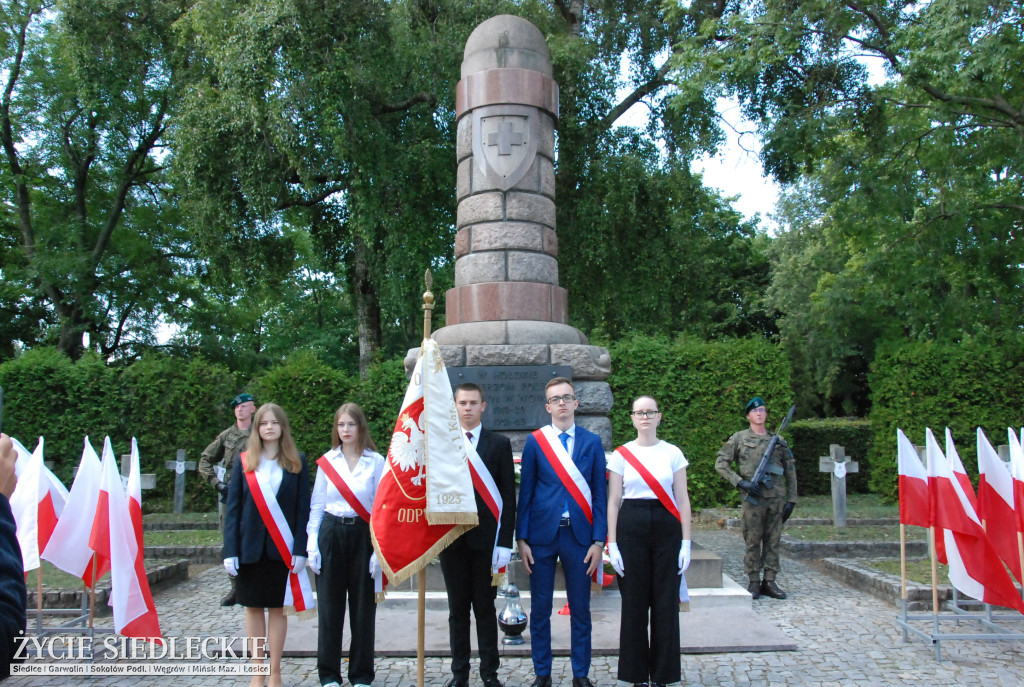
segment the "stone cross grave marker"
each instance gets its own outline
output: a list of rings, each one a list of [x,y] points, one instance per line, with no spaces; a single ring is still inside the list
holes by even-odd
[[[122,486],[126,488],[128,476],[130,471],[130,454],[120,456],[120,470],[122,481]],[[156,488],[156,475],[151,473],[140,474],[141,480],[141,490],[147,490]]]
[[[998,445],[997,450],[999,457],[1004,463],[1009,464],[1010,460],[1010,446],[1007,444],[1003,445]]]
[[[183,449],[178,449],[176,453],[176,460],[166,462],[164,467],[175,471],[174,506],[174,513],[179,513],[183,512],[186,471],[188,470],[195,471],[197,466],[195,461],[185,461],[186,451]]]
[[[831,477],[831,488],[833,507],[833,524],[838,527],[847,526],[846,473],[859,473],[859,463],[851,460],[846,456],[844,447],[837,444],[830,444],[830,456],[823,456],[819,458],[819,472],[830,473]]]

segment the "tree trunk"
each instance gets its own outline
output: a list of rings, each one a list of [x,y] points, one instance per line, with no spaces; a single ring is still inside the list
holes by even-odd
[[[354,237],[354,261],[351,271],[351,288],[354,295],[357,315],[360,375],[364,377],[381,346],[382,338],[381,319],[379,298],[371,278],[369,266],[367,262],[367,247],[361,237]]]

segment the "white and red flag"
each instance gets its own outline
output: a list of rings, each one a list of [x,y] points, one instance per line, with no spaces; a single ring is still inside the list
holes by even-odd
[[[950,464],[955,476],[958,480],[963,488],[964,492],[976,511],[978,507],[977,500],[973,485],[960,458],[956,449],[950,429],[946,426],[945,431],[945,455]]]
[[[914,446],[901,430],[897,428],[897,443],[899,504],[900,520],[901,524],[925,527],[930,527],[930,510],[928,488],[928,474],[918,455]]]
[[[141,476],[139,453],[136,439],[132,437],[130,466],[127,484],[126,504],[131,526],[127,539],[128,552],[132,557],[131,563],[132,567],[131,575],[122,566],[120,574],[125,576],[129,584],[128,593],[124,598],[124,616],[127,620],[125,624],[116,630],[126,636],[160,639],[161,635],[158,616],[155,608],[144,565],[144,547],[141,503],[142,499]],[[121,561],[115,557],[112,570],[117,570]],[[118,616],[115,608],[115,622]]]
[[[1021,581],[1021,568],[1017,537],[1018,523],[1014,507],[1013,482],[1011,475],[980,427],[977,430],[977,449],[979,470],[978,505],[978,516],[982,521],[989,537],[1000,558],[1006,563],[1015,577]]]
[[[426,339],[423,344],[394,429],[387,457],[387,465],[378,488],[371,515],[371,536],[382,568],[392,584],[399,583],[419,571],[436,555],[463,533],[478,523],[472,478],[467,465],[468,459],[449,380],[439,346],[431,339]]]
[[[1024,533],[1024,453],[1021,442],[1008,427],[1008,435],[1010,450],[1010,471],[1013,483],[1013,488],[1016,517],[1016,527]]]
[[[40,556],[67,573],[80,577],[88,587],[93,587],[93,558],[95,551],[88,545],[99,499],[101,472],[100,459],[86,437],[81,461],[63,510],[46,546]],[[97,560],[96,580],[109,569],[109,561],[104,562]]]
[[[953,586],[966,595],[990,604],[1012,608],[1024,614],[1024,602],[1019,595],[1011,578],[984,531],[978,518],[960,483],[938,445],[929,428],[926,435],[932,518],[936,528],[937,537],[941,528],[947,554],[949,578]]]
[[[17,534],[21,548],[25,573],[40,566],[40,553],[44,550],[55,527],[69,492],[44,463],[44,439],[40,437],[35,450],[31,454],[16,440],[12,439],[17,455],[16,470],[18,484],[10,500],[12,510],[17,526]]]

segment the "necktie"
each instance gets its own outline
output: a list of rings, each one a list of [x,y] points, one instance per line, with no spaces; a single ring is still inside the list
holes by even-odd
[[[568,453],[568,446],[569,436],[567,432],[562,432],[559,436],[561,442],[563,446]]]
[[[469,438],[469,440],[472,445],[472,441],[473,437],[472,432],[467,431],[466,434],[468,440]]]

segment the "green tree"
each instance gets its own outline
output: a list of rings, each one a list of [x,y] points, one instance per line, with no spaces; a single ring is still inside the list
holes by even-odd
[[[813,2],[692,3],[685,14],[701,26],[679,57],[680,107],[716,95],[735,95],[764,138],[763,163],[779,182],[800,185],[800,209],[782,208],[787,233],[777,254],[771,301],[784,313],[779,325],[795,364],[802,358],[814,368],[810,376],[822,410],[863,412],[867,404],[866,371],[879,341],[906,339],[958,341],[966,335],[1006,336],[1017,330],[1024,307],[1021,284],[1022,164],[1024,160],[1024,44],[1018,3],[940,0],[928,3],[876,2]],[[873,78],[864,63],[871,60],[884,67],[886,79]],[[792,275],[801,266],[811,271],[804,277]]]
[[[0,310],[16,313],[3,327],[25,345],[49,341],[74,358],[82,354],[84,332],[103,357],[128,353],[151,342],[157,318],[178,307],[175,281],[191,267],[175,210],[165,195],[162,142],[173,102],[175,60],[171,26],[181,13],[181,3],[162,0],[120,0],[47,2],[10,0],[0,9],[0,146],[0,193],[8,213],[2,224],[3,288],[0,292]]]

